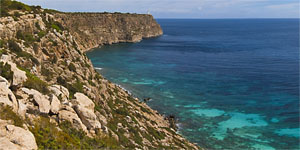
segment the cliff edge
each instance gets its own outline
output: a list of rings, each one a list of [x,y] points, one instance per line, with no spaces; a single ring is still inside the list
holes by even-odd
[[[16,1],[2,0],[1,5],[0,30],[0,148],[5,147],[9,149],[102,149],[106,148],[113,149],[198,149],[198,147],[177,134],[172,121],[151,108],[118,86],[103,78],[93,67],[92,63],[83,52],[90,48],[103,44],[110,44],[116,42],[135,42],[147,37],[161,35],[161,29],[150,15],[110,14],[72,14],[43,9],[38,6],[29,6]],[[145,22],[142,21],[145,16]],[[134,30],[140,30],[140,33]]]
[[[99,46],[105,44],[110,44],[122,42],[138,42],[145,38],[155,37],[164,34],[159,24],[155,20],[152,15],[140,14],[132,14],[110,13],[57,13],[53,16],[64,26],[68,27],[71,33],[75,38],[78,43],[79,47],[85,51]]]

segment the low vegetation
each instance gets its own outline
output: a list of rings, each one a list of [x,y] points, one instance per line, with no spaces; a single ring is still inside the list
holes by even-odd
[[[29,73],[31,72],[25,69],[21,68],[19,68],[25,71],[26,73],[27,79],[23,84],[23,86],[30,89],[34,89],[44,94],[45,95],[49,94],[50,92],[48,88],[46,87],[48,86],[46,82],[43,81],[36,76],[31,73]]]
[[[83,83],[79,81],[81,80],[77,79],[76,78],[76,82],[72,84],[67,83],[67,81],[66,80],[59,76],[58,78],[57,76],[57,83],[58,83],[63,86],[67,88],[69,91],[69,97],[72,98],[73,98],[73,97],[76,92],[80,92],[83,93]]]
[[[9,81],[12,82],[13,80],[13,72],[11,71],[11,67],[8,63],[4,64],[3,62],[0,62],[0,75],[5,78]]]
[[[21,127],[23,127],[24,122],[20,116],[15,113],[10,106],[5,105],[5,107],[2,103],[0,106],[0,119],[5,120],[11,120],[13,124],[13,125]]]
[[[40,119],[36,120],[34,124],[30,128],[30,130],[34,135],[36,139],[39,149],[99,149],[108,148],[113,149],[118,148],[117,141],[114,139],[110,137],[104,136],[100,136],[100,135],[94,138],[92,138],[88,137],[82,130],[73,129],[71,123],[70,123],[66,121],[59,124],[59,128],[62,130],[59,130],[55,124],[51,123],[49,118],[44,117],[40,117]]]
[[[34,64],[39,65],[39,61],[30,54],[22,50],[22,49],[17,43],[15,40],[10,40],[8,42],[9,46],[9,50],[10,48],[11,52],[13,52],[19,57],[24,57],[31,60]]]

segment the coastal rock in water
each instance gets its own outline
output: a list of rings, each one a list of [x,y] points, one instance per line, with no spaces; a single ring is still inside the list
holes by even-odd
[[[6,121],[4,120],[0,120],[0,149],[12,149],[29,150],[33,150],[37,149],[37,146],[34,135],[29,131],[22,128],[11,125]]]
[[[5,105],[11,106],[15,112],[17,111],[18,107],[18,103],[15,96],[9,88],[9,84],[7,80],[4,78],[0,76],[0,103],[4,104]]]
[[[51,106],[50,105],[50,101],[48,100],[48,96],[46,96],[37,91],[33,89],[22,88],[22,92],[23,90],[26,94],[34,96],[33,97],[33,99],[36,104],[37,102],[38,108],[39,106],[39,110],[41,113],[45,113],[48,114],[50,110]]]

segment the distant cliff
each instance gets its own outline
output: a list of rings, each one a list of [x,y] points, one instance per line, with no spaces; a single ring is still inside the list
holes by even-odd
[[[85,51],[99,46],[99,45],[116,43],[123,42],[138,42],[145,38],[155,37],[164,34],[159,24],[155,20],[152,15],[140,14],[132,14],[110,13],[55,13],[55,18],[70,30],[71,33],[75,38],[78,43],[79,47]]]

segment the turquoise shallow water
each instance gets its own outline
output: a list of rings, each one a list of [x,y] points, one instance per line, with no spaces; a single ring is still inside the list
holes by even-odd
[[[95,49],[87,53],[95,67],[104,68],[99,71],[108,79],[123,86],[141,99],[149,97],[153,100],[147,103],[162,114],[172,114],[177,116],[181,133],[191,141],[198,143],[201,147],[213,149],[222,149],[226,148],[235,149],[299,149],[299,23],[299,19],[265,19],[183,20],[162,19],[158,20],[164,31],[164,35],[158,38],[146,39],[139,43],[122,43]]]

